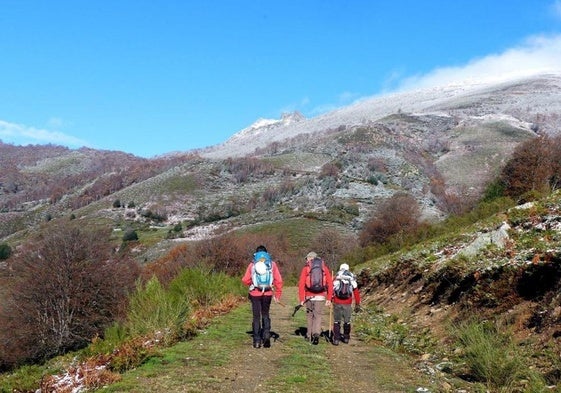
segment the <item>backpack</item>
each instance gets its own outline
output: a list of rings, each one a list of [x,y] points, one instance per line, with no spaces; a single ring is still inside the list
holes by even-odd
[[[309,264],[309,269],[308,274],[305,285],[307,290],[313,293],[319,293],[324,292],[327,288],[325,281],[325,276],[323,268],[324,267],[324,263],[322,259],[316,256]]]
[[[272,261],[270,255],[264,251],[260,251],[254,254],[253,264],[252,271],[252,282],[254,287],[262,290],[263,291],[272,289],[273,284]]]
[[[352,297],[353,289],[352,280],[354,279],[353,274],[345,270],[342,274],[338,274],[336,278],[336,283],[335,281],[334,288],[335,296],[340,299],[348,299]]]

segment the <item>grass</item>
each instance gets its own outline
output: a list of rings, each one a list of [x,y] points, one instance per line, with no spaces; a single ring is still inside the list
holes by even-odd
[[[488,390],[496,392],[503,392],[522,391],[521,385],[525,384],[525,391],[547,391],[544,380],[526,362],[527,356],[521,349],[517,347],[508,333],[503,331],[490,321],[468,321],[454,327],[454,334],[461,349],[460,361],[464,363],[467,370],[475,380],[481,382]]]
[[[122,380],[104,389],[107,392],[136,392],[140,393],[149,392],[176,391],[181,385],[182,391],[200,391],[201,386],[209,387],[221,380],[217,377],[220,368],[229,364],[234,349],[247,339],[248,317],[246,307],[239,307],[226,316],[217,318],[211,326],[200,333],[198,337],[192,340],[180,342],[172,347],[161,350],[161,356],[151,359],[143,365],[123,375]]]

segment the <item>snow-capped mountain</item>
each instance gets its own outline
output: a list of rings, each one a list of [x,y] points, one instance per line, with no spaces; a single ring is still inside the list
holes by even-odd
[[[245,140],[250,140],[263,134],[269,133],[270,131],[280,127],[286,127],[305,120],[305,118],[299,111],[289,113],[283,113],[280,119],[267,119],[261,118],[248,127],[240,131],[235,134],[225,142],[227,144],[234,143]]]
[[[300,114],[287,114],[279,120],[261,119],[250,126],[234,135],[224,143],[204,150],[201,155],[208,158],[238,157],[251,154],[258,148],[264,147],[273,142],[279,142],[306,133],[312,133],[336,129],[342,126],[349,128],[372,123],[387,116],[398,113],[425,114],[437,114],[457,117],[459,121],[468,121],[472,118],[486,116],[511,117],[513,121],[530,124],[538,121],[541,115],[549,117],[547,125],[542,126],[541,131],[552,134],[561,131],[561,120],[558,115],[561,111],[561,74],[541,74],[538,75],[498,82],[474,81],[389,94],[369,98],[310,119],[306,119]]]

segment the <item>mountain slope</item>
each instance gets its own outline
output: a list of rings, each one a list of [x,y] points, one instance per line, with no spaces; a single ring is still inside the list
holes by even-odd
[[[106,152],[84,149],[74,151],[58,147],[18,147],[1,144],[0,203],[0,240],[34,226],[46,219],[68,216],[91,220],[100,219],[117,229],[155,225],[162,229],[182,223],[177,241],[197,240],[244,228],[313,219],[319,225],[335,228],[344,233],[356,235],[378,204],[398,192],[406,192],[418,200],[424,219],[439,220],[457,207],[449,203],[466,203],[478,197],[488,181],[494,178],[517,144],[542,133],[555,134],[561,129],[561,75],[540,75],[535,77],[497,84],[448,86],[376,97],[311,119],[305,119],[299,114],[287,114],[280,120],[261,120],[235,135],[223,144],[200,151],[147,160],[117,152]],[[172,245],[173,241],[161,239],[156,243]]]
[[[549,133],[559,132],[561,121],[558,114],[561,110],[561,75],[549,74],[492,84],[491,82],[452,85],[391,94],[364,100],[351,105],[314,118],[284,125],[269,132],[263,132],[258,128],[252,133],[242,131],[224,143],[207,149],[200,154],[204,157],[218,158],[242,156],[253,153],[256,148],[261,147],[306,133],[324,132],[342,127],[364,126],[392,114],[401,113],[428,114],[444,114],[455,117],[459,122],[492,114],[501,116],[506,115],[518,120],[521,124],[542,126],[542,131]]]

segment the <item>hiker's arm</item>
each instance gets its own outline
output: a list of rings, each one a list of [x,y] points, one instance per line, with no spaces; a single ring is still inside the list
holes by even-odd
[[[361,300],[360,293],[358,287],[357,287],[353,289],[353,291],[354,301],[356,306],[360,306]]]
[[[276,262],[273,262],[273,280],[275,292],[275,299],[280,300],[282,294],[283,288],[283,280],[280,271]]]
[[[251,270],[252,266],[253,265],[249,264],[241,281],[242,281],[243,284],[248,286],[252,284]]]
[[[301,271],[300,276],[298,283],[298,292],[300,305],[303,305],[305,300],[305,283],[307,274],[305,266]]]
[[[353,296],[355,305],[354,310],[357,314],[358,313],[362,311],[361,305],[360,307],[361,301],[361,299],[359,290],[357,286],[354,286],[353,291]]]
[[[330,285],[327,285],[327,294],[326,299],[330,302],[333,296],[333,279],[330,271],[328,267],[324,265],[324,269],[326,281]]]

